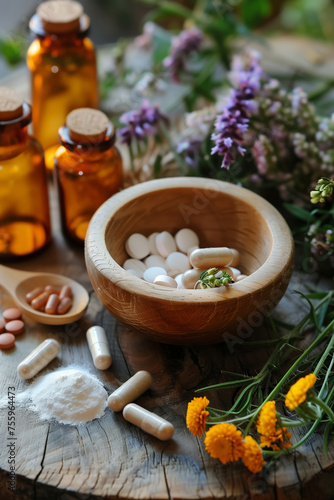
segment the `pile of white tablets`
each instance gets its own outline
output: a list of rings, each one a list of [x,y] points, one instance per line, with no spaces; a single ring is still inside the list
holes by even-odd
[[[149,282],[163,286],[174,288],[193,288],[203,270],[212,267],[219,267],[229,273],[236,282],[246,277],[237,267],[240,261],[240,256],[237,250],[224,247],[199,249],[199,236],[192,229],[182,228],[174,236],[166,231],[152,233],[147,237],[139,233],[132,234],[125,243],[125,249],[129,257],[123,264],[123,268],[132,274]]]

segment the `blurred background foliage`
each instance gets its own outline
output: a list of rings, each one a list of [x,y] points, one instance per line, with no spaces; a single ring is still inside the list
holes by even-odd
[[[325,40],[334,40],[334,0],[181,0],[177,1],[153,0],[94,0],[94,2],[83,0],[85,11],[93,18],[92,29],[92,38],[97,44],[114,42],[121,37],[130,37],[138,35],[144,22],[152,20],[167,29],[177,31],[184,27],[184,22],[191,11],[195,16],[204,12],[207,19],[211,18],[217,20],[216,30],[217,38],[223,30],[225,37],[232,35],[244,36],[252,32],[258,35],[263,35],[279,32],[298,34]],[[24,20],[18,19],[17,27],[9,33],[0,32],[0,53],[9,65],[14,65],[24,59],[25,51],[29,43],[28,28],[29,14]],[[31,0],[31,16],[39,2]],[[8,8],[3,4],[3,10]],[[0,4],[5,2],[1,0]]]

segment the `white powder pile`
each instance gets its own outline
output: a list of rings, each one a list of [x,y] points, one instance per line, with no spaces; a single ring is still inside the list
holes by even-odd
[[[93,375],[76,367],[70,367],[66,368],[61,368],[38,378],[21,396],[21,403],[30,400],[31,402],[28,407],[38,413],[41,419],[46,420],[50,420],[55,419],[64,424],[75,425],[95,419],[102,416],[107,405],[107,393],[100,381]]]

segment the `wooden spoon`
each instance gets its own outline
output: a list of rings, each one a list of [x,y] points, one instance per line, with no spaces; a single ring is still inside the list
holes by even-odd
[[[40,323],[52,325],[61,325],[70,323],[77,320],[84,315],[88,305],[89,297],[87,290],[77,282],[67,277],[50,273],[45,273],[29,272],[17,270],[0,265],[0,286],[10,293],[22,311],[26,313],[36,321]],[[73,304],[70,310],[66,314],[60,315],[50,315],[32,308],[26,301],[25,297],[27,293],[38,287],[44,287],[48,285],[60,286],[67,285],[71,286],[73,293]]]

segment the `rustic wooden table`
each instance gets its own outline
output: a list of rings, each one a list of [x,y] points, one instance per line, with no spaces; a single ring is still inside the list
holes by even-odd
[[[0,500],[85,499],[115,498],[122,499],[204,499],[279,499],[308,500],[316,494],[323,500],[332,499],[334,492],[334,439],[330,442],[327,459],[322,453],[322,433],[316,434],[295,453],[286,456],[273,467],[257,475],[250,474],[241,464],[224,465],[208,456],[204,448],[203,439],[193,437],[185,427],[186,403],[192,399],[196,388],[223,380],[221,369],[255,374],[269,354],[264,349],[247,349],[247,341],[232,353],[226,343],[212,346],[184,347],[159,344],[148,340],[142,335],[115,321],[99,302],[91,286],[84,264],[83,249],[71,247],[63,238],[59,227],[58,206],[52,185],[51,194],[54,239],[52,244],[40,254],[15,264],[18,269],[54,272],[67,275],[81,282],[88,290],[91,298],[87,314],[79,322],[63,327],[42,326],[25,317],[26,332],[18,337],[15,347],[7,351],[0,351],[1,398],[6,398],[10,386],[17,395],[28,386],[16,373],[16,366],[37,344],[47,338],[56,338],[62,345],[61,355],[42,372],[75,363],[90,370],[98,376],[109,393],[140,369],[150,370],[154,378],[153,388],[138,400],[140,404],[166,418],[175,425],[175,435],[171,441],[161,442],[124,421],[121,415],[107,409],[103,417],[80,426],[61,425],[56,422],[41,421],[35,413],[17,405],[15,410],[16,424],[15,448],[16,492],[8,492],[8,449],[7,409],[0,409],[0,433],[2,445],[0,451]],[[102,325],[106,330],[113,357],[113,365],[106,371],[97,371],[93,365],[85,338],[85,331],[93,324]],[[295,272],[292,283],[276,312],[286,320],[290,317],[295,322],[302,313],[301,301],[291,293],[294,288],[305,289],[314,285],[312,276]],[[232,392],[210,392],[209,397],[212,406],[226,408],[234,397]],[[0,310],[12,304],[12,299],[0,288]],[[252,339],[267,335],[266,326],[253,331]],[[301,435],[297,429],[292,439],[296,440]]]
[[[322,500],[334,499],[334,439],[330,441],[327,459],[322,450],[321,430],[300,447],[296,453],[287,455],[274,466],[256,475],[251,474],[240,464],[223,465],[218,461],[210,458],[204,449],[203,440],[193,437],[185,427],[186,403],[193,398],[195,389],[223,380],[221,369],[256,374],[269,354],[267,350],[249,348],[246,342],[231,353],[227,343],[213,346],[189,347],[169,346],[148,341],[144,336],[116,322],[100,303],[90,283],[85,267],[82,249],[70,246],[64,239],[60,231],[57,200],[51,185],[51,197],[54,238],[52,244],[40,254],[12,265],[23,270],[55,272],[69,276],[81,282],[90,293],[90,304],[86,316],[76,323],[61,328],[38,325],[25,316],[26,332],[18,337],[15,348],[0,352],[0,399],[7,398],[8,387],[14,388],[16,396],[28,386],[16,373],[16,366],[31,350],[46,338],[56,338],[62,345],[61,355],[42,372],[75,363],[88,369],[102,380],[107,391],[111,392],[138,370],[147,369],[154,375],[153,389],[140,398],[139,403],[171,421],[175,427],[175,437],[167,442],[160,442],[124,421],[121,415],[107,410],[102,418],[77,427],[41,421],[36,414],[18,405],[15,410],[16,424],[16,488],[14,492],[8,491],[8,427],[7,409],[0,407],[0,500],[56,500],[141,499],[212,499],[311,500],[316,496]],[[274,68],[287,66],[281,62],[282,54],[290,54],[292,73],[300,64],[302,72],[309,71],[313,75],[322,70],[327,77],[331,78],[333,65],[328,69],[326,65],[332,58],[331,48],[314,44],[305,51],[305,43],[300,47],[284,37],[283,41],[289,50],[282,50],[282,42],[278,42],[278,49],[270,52],[270,62],[277,60]],[[302,274],[296,270],[286,294],[275,312],[278,316],[295,323],[305,310],[293,290],[309,290],[313,288],[334,287],[330,279],[319,282],[316,274]],[[85,331],[93,324],[102,325],[106,330],[113,356],[113,364],[109,370],[101,372],[94,368],[85,338]],[[227,408],[235,395],[231,392],[212,392],[208,394],[212,406]],[[2,82],[28,95],[28,81],[24,73]],[[0,311],[14,303],[0,286]],[[265,325],[253,332],[251,339],[265,338],[268,334]],[[301,431],[295,430],[291,439],[295,441],[301,436]],[[308,56],[317,55],[316,61],[311,63]]]

